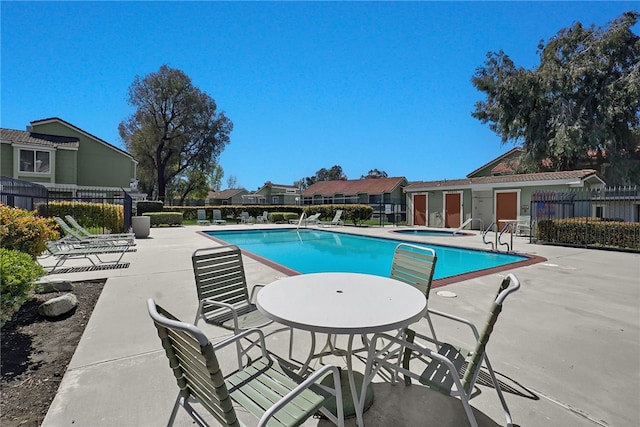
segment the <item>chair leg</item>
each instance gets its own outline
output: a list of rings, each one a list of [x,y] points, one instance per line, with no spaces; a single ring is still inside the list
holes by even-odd
[[[173,426],[175,419],[178,410],[181,405],[181,397],[180,393],[178,393],[171,413],[170,418],[167,425],[169,427]]]
[[[484,358],[485,364],[489,373],[494,387],[501,403],[504,411],[507,424],[507,427],[512,427],[513,423],[511,415],[505,399],[498,382],[494,372],[488,358],[485,353]]]

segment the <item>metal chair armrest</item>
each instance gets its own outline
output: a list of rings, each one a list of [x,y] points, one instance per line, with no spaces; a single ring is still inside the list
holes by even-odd
[[[338,413],[338,419],[343,419],[342,408],[342,398],[340,372],[336,366],[332,365],[325,365],[320,369],[311,374],[295,388],[268,409],[263,415],[259,421],[258,426],[266,426],[268,422],[276,413],[297,396],[312,385],[320,382],[330,371],[333,376],[334,382],[334,391],[330,392],[335,395],[337,403]]]
[[[205,318],[202,312],[204,305],[207,304],[219,307],[225,309],[229,310],[232,314],[234,322],[234,328],[237,332],[238,328],[238,319],[237,312],[236,308],[232,305],[227,303],[220,302],[212,299],[204,298],[206,299],[201,300],[199,304],[194,323],[197,327],[198,320],[201,318]]]
[[[255,304],[255,298],[260,289],[266,286],[266,284],[254,284],[249,297],[249,302],[252,302],[250,303]]]

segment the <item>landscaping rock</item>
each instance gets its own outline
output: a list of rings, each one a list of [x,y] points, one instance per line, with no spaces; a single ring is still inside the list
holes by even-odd
[[[54,282],[41,282],[36,285],[35,289],[36,293],[42,294],[56,292],[68,292],[74,290],[73,284],[68,281],[56,281]]]
[[[60,316],[69,312],[73,310],[77,307],[78,303],[77,297],[73,293],[69,293],[59,297],[53,298],[40,305],[38,308],[38,313],[43,316],[52,318]]]

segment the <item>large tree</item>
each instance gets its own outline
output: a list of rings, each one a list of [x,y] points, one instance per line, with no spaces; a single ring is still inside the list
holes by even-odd
[[[316,182],[330,181],[335,180],[347,180],[347,176],[343,171],[342,167],[338,165],[335,165],[329,169],[322,168],[316,172],[314,176],[302,178],[301,180],[295,181],[293,185],[303,190],[307,188]]]
[[[140,161],[138,166],[146,180],[153,176],[158,199],[165,201],[167,189],[177,177],[187,180],[202,177],[193,171],[209,172],[229,140],[233,125],[223,112],[218,111],[215,100],[192,84],[191,79],[182,71],[163,65],[159,70],[144,77],[137,76],[129,89],[128,103],[137,110],[119,125],[119,132],[128,150]]]
[[[363,175],[362,174],[361,179],[371,179],[386,178],[389,176],[388,175],[385,171],[381,171],[377,169],[373,169],[369,171],[367,175]]]
[[[640,179],[640,38],[630,30],[639,18],[638,12],[627,12],[611,22],[606,29],[591,27],[585,28],[579,23],[561,30],[545,44],[542,40],[537,48],[541,64],[531,71],[517,66],[503,51],[488,53],[484,66],[477,69],[472,79],[473,86],[487,95],[486,100],[477,102],[472,116],[485,123],[501,137],[503,143],[511,142],[522,145],[525,153],[520,164],[520,172],[555,171],[592,167],[597,169],[611,185],[637,183]]]

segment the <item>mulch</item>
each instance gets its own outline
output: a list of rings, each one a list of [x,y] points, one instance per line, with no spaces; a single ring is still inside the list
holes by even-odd
[[[15,426],[28,427],[41,425],[87,324],[104,286],[106,279],[92,281],[74,282],[72,292],[78,299],[78,307],[72,312],[54,319],[46,319],[38,314],[37,308],[43,302],[68,292],[56,292],[44,294],[35,294],[21,308],[0,330],[0,350],[2,356],[0,362],[2,397],[0,404],[0,425],[8,427]]]

